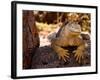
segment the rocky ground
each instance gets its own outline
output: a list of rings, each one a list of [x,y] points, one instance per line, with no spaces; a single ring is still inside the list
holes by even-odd
[[[72,49],[71,47],[69,51],[70,53],[70,59],[66,62],[65,62],[61,60],[59,60],[57,55],[52,49],[50,46],[39,47],[34,56],[32,62],[32,69],[45,68],[52,68],[67,67],[73,67],[86,66],[90,66],[91,65],[90,61],[91,63],[90,59],[90,55],[91,57],[90,52],[91,54],[90,49],[90,44],[91,46],[90,41],[90,40],[89,36],[88,36],[84,34],[85,35],[82,35],[84,40],[88,43],[88,47],[87,47],[85,52],[87,53],[87,56],[85,60],[87,62],[84,64],[78,64],[75,59],[74,57],[74,53],[71,53]]]

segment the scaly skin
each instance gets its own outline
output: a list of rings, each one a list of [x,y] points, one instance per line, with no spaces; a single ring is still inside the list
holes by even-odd
[[[69,23],[63,27],[60,32],[59,36],[52,40],[51,42],[51,46],[53,49],[58,55],[59,59],[61,59],[65,61],[65,62],[69,59],[69,55],[68,50],[67,50],[61,47],[73,46],[77,46],[78,48],[74,51],[75,53],[74,58],[75,56],[75,58],[78,63],[82,63],[82,59],[83,60],[85,55],[84,52],[85,48],[85,44],[81,37],[79,37],[81,32],[81,28],[80,25],[79,25],[76,23]]]

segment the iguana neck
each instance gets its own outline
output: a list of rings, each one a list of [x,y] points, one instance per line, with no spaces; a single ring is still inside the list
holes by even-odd
[[[75,38],[79,37],[79,35],[68,35],[67,38]]]

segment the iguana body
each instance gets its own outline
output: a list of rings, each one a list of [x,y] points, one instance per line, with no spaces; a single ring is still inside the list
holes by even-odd
[[[85,44],[81,37],[80,38],[81,29],[80,25],[76,23],[72,22],[73,23],[69,23],[63,27],[62,27],[61,31],[60,31],[58,36],[54,39],[51,41],[51,46],[53,49],[58,55],[59,59],[63,59],[66,63],[66,61],[69,57],[69,55],[68,50],[67,50],[61,47],[73,46],[77,46],[77,48],[75,52],[74,50],[75,54],[74,57],[77,59],[75,60],[79,62],[77,63],[81,63],[82,61],[83,58],[84,60],[84,54],[85,56],[84,52],[85,48]]]

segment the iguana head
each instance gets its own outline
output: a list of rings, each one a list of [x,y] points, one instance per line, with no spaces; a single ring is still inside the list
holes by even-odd
[[[81,28],[79,24],[77,23],[76,23],[72,22],[74,23],[69,23],[66,25],[66,29],[67,28],[69,32],[69,36],[76,36],[80,35],[81,31]]]

